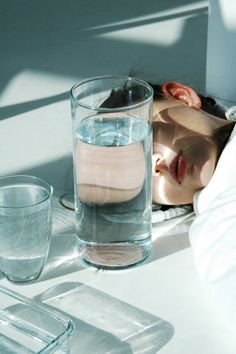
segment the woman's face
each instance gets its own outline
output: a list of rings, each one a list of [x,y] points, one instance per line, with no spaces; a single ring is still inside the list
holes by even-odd
[[[164,204],[183,204],[192,203],[194,193],[206,186],[209,182],[214,172],[217,159],[217,148],[210,138],[212,131],[215,127],[213,118],[204,112],[187,106],[171,98],[165,98],[159,102],[154,101],[153,132],[153,202]]]

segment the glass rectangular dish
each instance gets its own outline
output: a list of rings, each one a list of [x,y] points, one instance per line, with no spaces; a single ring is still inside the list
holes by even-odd
[[[73,332],[73,322],[68,318],[62,314],[46,306],[33,301],[5,287],[0,286],[0,353],[9,354],[67,354],[70,352],[70,338]]]

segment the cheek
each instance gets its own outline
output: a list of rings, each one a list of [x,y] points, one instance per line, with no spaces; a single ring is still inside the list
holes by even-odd
[[[208,159],[202,164],[199,175],[199,178],[202,186],[207,186],[207,185],[209,182],[214,173],[215,165],[215,161],[212,159]]]
[[[188,204],[193,202],[193,196],[195,191],[191,190],[185,189],[182,185],[172,184],[168,181],[167,182],[163,176],[153,176],[153,192],[152,194],[154,203],[164,204],[175,205]]]
[[[166,198],[165,195],[165,182],[163,178],[159,176],[153,176],[152,183],[152,195],[153,201],[154,203],[167,204]]]

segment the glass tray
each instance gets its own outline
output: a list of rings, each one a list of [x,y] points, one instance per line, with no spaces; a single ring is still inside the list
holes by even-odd
[[[2,286],[0,286],[0,353],[9,354],[67,354],[70,352],[70,338],[73,332],[73,322],[62,314],[46,306],[42,305]]]

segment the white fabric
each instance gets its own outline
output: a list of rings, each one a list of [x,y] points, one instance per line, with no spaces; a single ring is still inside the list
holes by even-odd
[[[163,222],[163,221],[178,217],[182,216],[190,212],[193,209],[189,206],[178,206],[180,207],[176,207],[170,208],[164,211],[160,210],[154,211],[152,211],[152,223],[154,223]]]
[[[196,217],[190,228],[190,241],[193,249],[196,266],[200,276],[217,302],[219,309],[222,309],[234,332],[236,333],[236,160],[236,127],[235,127],[227,144],[219,159],[215,172],[208,186],[194,196],[194,208]]]

